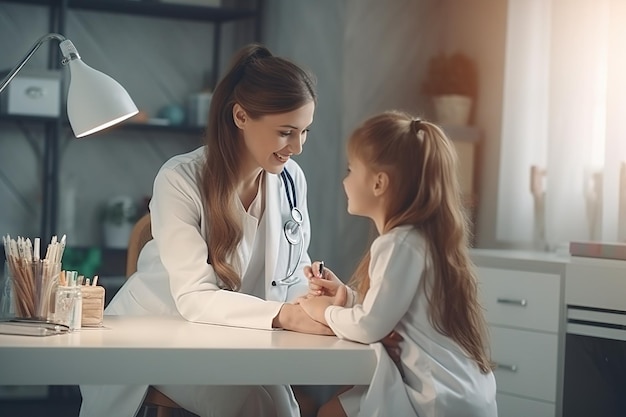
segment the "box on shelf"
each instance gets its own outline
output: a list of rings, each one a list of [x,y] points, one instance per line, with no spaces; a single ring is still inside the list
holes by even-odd
[[[0,112],[4,114],[32,116],[57,117],[60,115],[60,102],[61,76],[60,71],[54,70],[30,70],[22,69],[12,80],[0,96]],[[8,74],[6,71],[2,78]]]
[[[573,256],[598,258],[622,260],[626,260],[626,243],[622,243],[612,242],[613,243],[588,241],[584,242],[578,242],[572,241],[570,244],[570,254]]]
[[[197,93],[189,96],[187,106],[187,125],[194,126],[203,127],[207,125],[210,105],[212,97],[212,93],[205,92],[203,93]]]
[[[203,6],[210,7],[221,7],[221,0],[160,0],[160,2],[165,3],[171,3],[185,5]]]

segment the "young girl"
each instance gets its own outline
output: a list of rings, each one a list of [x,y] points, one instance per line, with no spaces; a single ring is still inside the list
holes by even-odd
[[[457,178],[456,153],[440,127],[399,112],[386,112],[369,119],[353,133],[348,144],[348,173],[343,182],[348,201],[348,213],[371,218],[380,234],[355,272],[348,288],[327,268],[320,274],[318,264],[306,267],[305,272],[310,281],[308,297],[299,300],[300,305],[314,319],[329,326],[338,337],[364,343],[374,343],[393,331],[403,337],[396,367],[379,342],[373,345],[378,357],[378,364],[370,386],[358,386],[345,390],[322,407],[318,416],[460,416],[497,417],[495,382],[487,349],[486,325],[477,294],[477,282],[468,253],[467,224]]]

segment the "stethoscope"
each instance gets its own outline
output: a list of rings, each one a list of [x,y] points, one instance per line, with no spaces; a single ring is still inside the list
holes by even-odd
[[[299,278],[294,275],[302,257],[304,247],[303,242],[303,229],[302,231],[303,216],[301,212],[297,207],[296,192],[295,185],[292,177],[285,168],[280,175],[285,186],[285,190],[289,204],[291,218],[284,223],[283,231],[286,239],[289,244],[289,255],[286,276],[280,282],[281,284],[290,285],[298,281]],[[296,262],[292,265],[292,258],[296,250],[298,250]],[[299,245],[299,250],[295,247]]]

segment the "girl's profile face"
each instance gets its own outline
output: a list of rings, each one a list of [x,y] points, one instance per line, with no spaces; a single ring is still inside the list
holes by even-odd
[[[260,168],[271,173],[277,174],[281,172],[285,164],[292,155],[301,154],[303,145],[307,138],[307,133],[313,120],[315,103],[312,101],[293,111],[279,114],[266,115],[254,120],[244,114],[243,120],[237,113],[237,104],[234,111],[237,125],[241,130],[243,135],[245,154],[242,161],[245,167],[252,169]]]
[[[374,194],[375,177],[371,170],[367,168],[361,160],[355,157],[348,156],[348,172],[343,181],[344,188],[347,198],[347,210],[350,214],[363,216],[372,218],[374,215],[379,203],[378,198]]]

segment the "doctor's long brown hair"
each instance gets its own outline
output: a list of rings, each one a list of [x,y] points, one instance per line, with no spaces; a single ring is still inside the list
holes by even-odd
[[[389,177],[389,196],[386,219],[383,233],[401,225],[412,225],[422,233],[428,243],[426,268],[432,268],[432,274],[425,274],[429,279],[420,281],[420,291],[424,291],[428,301],[428,313],[430,322],[437,331],[458,343],[477,364],[484,374],[492,368],[488,352],[487,329],[483,312],[478,299],[477,279],[469,256],[468,233],[468,221],[463,205],[457,174],[457,156],[452,144],[441,129],[432,123],[417,120],[404,113],[392,111],[372,117],[354,132],[348,143],[348,155],[362,161],[372,172],[385,172]],[[369,276],[368,272],[370,260],[368,252],[357,268],[350,283],[357,291],[361,301],[369,288]]]
[[[213,93],[205,135],[206,149],[206,161],[200,174],[201,190],[203,194],[207,233],[208,260],[212,265],[217,275],[227,288],[236,291],[240,288],[241,278],[234,268],[227,261],[228,257],[234,253],[242,238],[242,227],[236,213],[234,204],[237,184],[240,180],[239,156],[244,152],[244,142],[233,119],[233,106],[237,102],[253,120],[269,114],[278,114],[293,111],[312,101],[316,101],[315,81],[312,75],[288,60],[272,55],[268,49],[258,44],[251,44],[241,49],[234,57],[227,72],[217,85]]]

